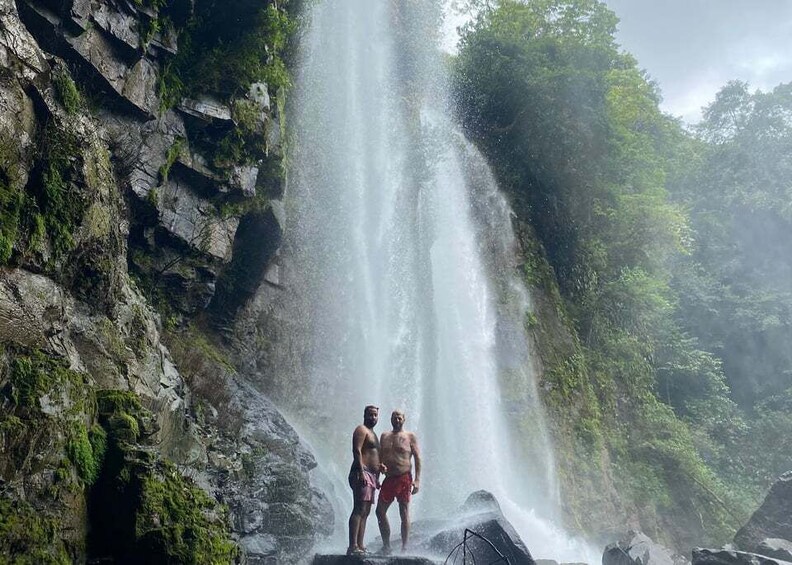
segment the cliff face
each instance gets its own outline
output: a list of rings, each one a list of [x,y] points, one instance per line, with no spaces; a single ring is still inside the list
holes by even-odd
[[[277,108],[284,94],[261,82],[235,92],[168,91],[169,65],[178,64],[180,41],[197,44],[199,2],[45,1],[1,0],[0,5],[0,438],[0,554],[56,562],[103,557],[185,561],[199,554],[227,561],[246,555],[249,562],[296,559],[333,526],[328,503],[311,485],[308,472],[316,463],[286,421],[238,368],[241,349],[220,338],[223,329],[239,322],[240,306],[262,285],[278,284],[274,259],[281,235],[281,118]],[[273,4],[264,8],[269,15],[283,12]]]

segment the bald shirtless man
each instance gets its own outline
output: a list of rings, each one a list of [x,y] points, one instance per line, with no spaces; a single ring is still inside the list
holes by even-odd
[[[421,471],[421,456],[416,435],[403,429],[406,416],[401,410],[395,410],[391,416],[392,431],[383,433],[381,439],[380,456],[385,468],[386,477],[381,487],[376,513],[383,542],[382,554],[391,554],[390,539],[390,527],[387,517],[387,512],[394,499],[398,501],[401,521],[401,531],[402,551],[406,550],[410,527],[409,504],[412,495],[418,493]],[[415,476],[414,481],[411,473],[413,458],[415,463]]]
[[[364,408],[364,423],[356,427],[353,433],[352,445],[353,461],[349,474],[348,481],[353,492],[354,506],[349,521],[349,546],[347,550],[347,555],[359,555],[365,553],[364,540],[367,519],[374,500],[374,494],[378,484],[379,473],[385,471],[385,466],[381,464],[379,454],[380,443],[373,429],[378,421],[378,407],[369,405]]]

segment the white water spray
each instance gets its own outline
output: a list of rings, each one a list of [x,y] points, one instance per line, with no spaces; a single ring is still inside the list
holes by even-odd
[[[398,407],[407,413],[406,428],[417,433],[424,452],[423,488],[413,501],[416,519],[440,515],[458,506],[475,489],[492,491],[534,555],[562,560],[592,560],[592,554],[572,543],[550,521],[556,517],[557,488],[552,455],[537,394],[523,322],[531,302],[516,273],[515,239],[510,227],[510,212],[482,158],[455,129],[447,103],[442,68],[433,38],[420,36],[438,13],[434,1],[328,0],[315,3],[301,47],[292,124],[295,135],[287,202],[290,223],[283,252],[285,285],[289,288],[286,310],[300,325],[299,343],[292,348],[291,373],[274,396],[313,449],[337,497],[338,548],[351,504],[345,475],[351,460],[351,433],[368,403],[381,406],[380,433],[389,428],[389,413]]]

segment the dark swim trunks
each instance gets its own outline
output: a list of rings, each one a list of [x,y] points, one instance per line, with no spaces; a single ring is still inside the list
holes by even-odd
[[[379,500],[385,503],[391,503],[395,499],[402,503],[409,503],[411,499],[413,481],[411,473],[406,473],[398,476],[390,476],[386,477],[382,484]]]
[[[365,466],[362,468],[363,476],[363,482],[359,480],[357,471],[353,466],[350,470],[348,480],[350,486],[353,492],[354,499],[366,502],[374,502],[374,494],[377,487],[377,478],[375,473]]]

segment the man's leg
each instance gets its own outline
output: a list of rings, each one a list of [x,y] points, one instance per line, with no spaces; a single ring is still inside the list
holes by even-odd
[[[402,551],[406,550],[409,535],[410,525],[409,502],[403,502],[399,501],[399,507],[401,523],[401,531]]]
[[[389,523],[387,517],[387,512],[392,502],[385,502],[381,499],[380,499],[377,506],[376,512],[379,528],[383,543],[383,550],[390,550],[390,536],[391,532]]]
[[[365,549],[364,542],[365,533],[367,520],[370,512],[370,509],[372,505],[372,501],[362,502],[362,508],[356,541],[358,549],[363,550]]]
[[[348,552],[357,549],[357,542],[363,508],[364,502],[356,499],[354,502],[353,510],[349,519],[349,541]]]

